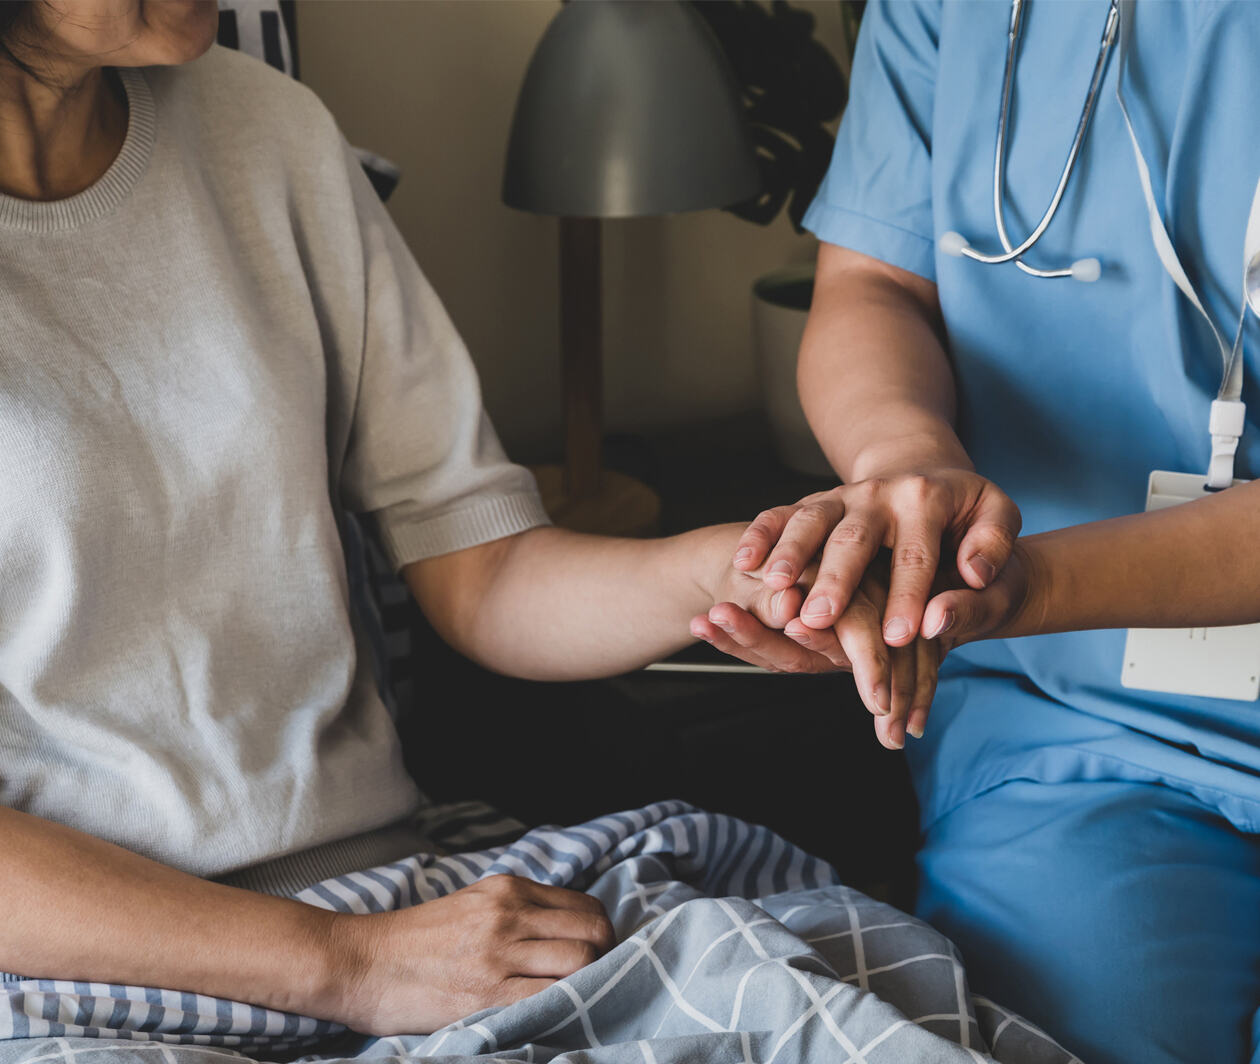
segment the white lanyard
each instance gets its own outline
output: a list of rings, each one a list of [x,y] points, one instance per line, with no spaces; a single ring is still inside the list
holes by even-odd
[[[1206,482],[1211,489],[1229,488],[1233,480],[1235,453],[1245,425],[1245,407],[1241,400],[1243,377],[1242,332],[1247,306],[1244,298],[1233,345],[1228,344],[1201,302],[1180,261],[1164,224],[1153,193],[1149,169],[1142,153],[1121,89],[1132,30],[1134,0],[1120,0],[1119,50],[1116,95],[1133,148],[1142,189],[1148,211],[1152,240],[1161,263],[1175,284],[1208,323],[1219,347],[1223,368],[1218,396],[1211,406],[1209,430],[1213,444]],[[1259,182],[1252,202],[1245,244],[1244,267],[1260,249],[1260,186]]]

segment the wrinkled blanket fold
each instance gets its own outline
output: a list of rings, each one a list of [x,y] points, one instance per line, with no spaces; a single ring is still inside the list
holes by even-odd
[[[603,958],[527,1000],[477,1014],[429,1035],[361,1037],[329,1022],[182,991],[24,978],[0,986],[0,1064],[125,1064],[119,1055],[154,1064],[214,1064],[244,1055],[261,1060],[435,1060],[464,1063],[502,1061],[660,1064],[810,1062],[869,1064],[999,1061],[1003,1064],[1071,1064],[1077,1059],[1030,1024],[969,991],[960,957],[951,943],[924,923],[841,885],[831,868],[765,829],[675,802],[664,802],[571,827],[533,829],[504,847],[447,855],[419,854],[391,864],[326,880],[298,894],[297,899],[322,908],[361,914],[424,903],[489,875],[508,873],[587,891],[605,903],[620,943]]]

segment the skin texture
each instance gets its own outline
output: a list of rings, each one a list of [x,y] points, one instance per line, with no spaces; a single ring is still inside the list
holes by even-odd
[[[404,569],[404,576],[425,613],[447,642],[483,666],[508,674],[541,680],[566,680],[619,674],[670,654],[691,643],[688,620],[719,603],[731,603],[755,615],[774,639],[768,658],[786,672],[807,652],[777,631],[798,613],[804,592],[796,587],[776,591],[755,575],[732,570],[728,560],[742,526],[729,524],[659,540],[620,539],[583,535],[552,527],[536,529],[465,550],[417,562]]]
[[[817,574],[800,614],[784,631],[806,640],[814,671],[834,668],[834,645],[845,625],[838,620],[854,601],[865,600],[866,623],[882,631],[883,653],[874,652],[874,669],[855,669],[860,692],[873,711],[890,708],[887,722],[875,726],[884,745],[901,746],[905,736],[924,733],[942,651],[937,622],[923,615],[934,585],[951,575],[973,589],[985,588],[1004,567],[1020,528],[1019,511],[1001,489],[976,473],[953,428],[955,392],[935,285],[918,276],[856,252],[823,243],[820,248],[814,298],[799,357],[798,380],[805,414],[844,485],[765,512],[748,526],[732,557],[738,571],[765,570],[768,585],[779,588],[800,579],[821,551]],[[744,638],[722,648],[750,661],[757,657],[764,639],[746,617],[723,616]],[[889,672],[894,677],[888,702],[883,702],[882,682]],[[873,692],[864,676],[877,675]]]
[[[38,0],[24,17],[9,45],[15,56],[34,71],[37,78],[6,62],[0,66],[0,192],[32,200],[60,199],[86,189],[103,174],[120,150],[126,132],[126,104],[119,87],[103,67],[178,64],[198,57],[213,43],[217,25],[217,5],[206,0],[163,0],[141,3],[136,0]]]
[[[1019,540],[1010,561],[991,587],[981,592],[959,587],[940,593],[927,606],[928,623],[948,623],[944,640],[950,646],[980,639],[1106,628],[1209,627],[1260,622],[1260,551],[1239,549],[1240,544],[1254,544],[1260,534],[1260,482],[1251,482],[1172,508],[1064,528]]]

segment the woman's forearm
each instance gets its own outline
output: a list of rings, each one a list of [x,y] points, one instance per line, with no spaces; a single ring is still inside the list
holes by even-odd
[[[155,986],[199,992],[306,1014],[329,1011],[320,1005],[333,999],[338,973],[329,957],[326,929],[332,914],[299,903],[215,884],[176,870],[70,828],[0,806],[0,887],[6,899],[0,926],[0,969],[27,976]]]
[[[798,362],[798,381],[804,412],[829,459],[845,481],[854,482],[893,472],[917,471],[942,466],[971,469],[971,464],[953,429],[955,391],[952,371],[942,342],[940,316],[935,286],[922,278],[847,249],[824,244],[820,248],[814,298]]]
[[[1260,622],[1260,481],[1163,510],[1075,526],[1030,537],[1021,542],[1031,571],[1029,604],[1000,635],[1009,636],[1088,629],[1143,627],[1208,627]]]
[[[709,527],[666,539],[642,540],[583,535],[556,528],[540,528],[469,550],[409,565],[404,574],[426,614],[447,642],[487,667],[512,675],[539,680],[572,680],[619,674],[668,655],[694,641],[688,627],[691,618],[725,599],[744,605],[773,596],[758,578],[732,570],[730,560],[743,525]]]

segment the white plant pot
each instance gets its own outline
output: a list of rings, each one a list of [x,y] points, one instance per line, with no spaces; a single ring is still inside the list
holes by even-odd
[[[798,264],[774,270],[758,279],[752,289],[752,323],[763,401],[770,425],[772,441],[776,454],[785,465],[798,472],[821,477],[836,477],[807,423],[800,405],[796,382],[797,357],[807,318],[814,274],[813,264]]]

